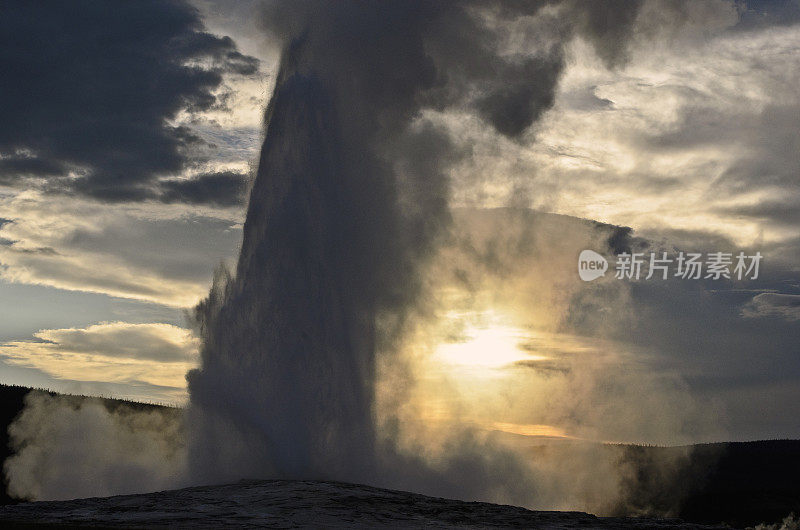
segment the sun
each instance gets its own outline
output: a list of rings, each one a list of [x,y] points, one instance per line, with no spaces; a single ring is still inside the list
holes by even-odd
[[[498,369],[521,361],[544,360],[542,356],[532,355],[520,348],[520,344],[524,342],[528,335],[525,330],[505,323],[503,319],[492,313],[488,313],[486,318],[482,318],[480,324],[469,324],[465,326],[461,340],[441,343],[435,350],[434,358],[443,363],[457,367],[472,368]]]

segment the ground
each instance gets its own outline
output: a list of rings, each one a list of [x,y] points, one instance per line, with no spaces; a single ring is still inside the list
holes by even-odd
[[[237,527],[284,528],[311,527],[373,528],[377,527],[420,528],[508,527],[554,529],[693,529],[721,527],[700,526],[675,520],[647,518],[601,518],[581,512],[536,512],[517,507],[437,498],[406,492],[381,489],[367,486],[330,482],[269,480],[265,481],[245,481],[230,485],[197,487],[154,493],[67,501],[24,503],[0,507],[0,526],[15,524],[25,527],[67,527],[80,526],[145,528],[176,527],[208,528]]]

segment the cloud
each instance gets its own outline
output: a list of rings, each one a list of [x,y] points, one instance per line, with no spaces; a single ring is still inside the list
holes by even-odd
[[[702,229],[734,239],[739,245],[780,241],[795,237],[792,221],[800,207],[796,176],[800,168],[797,128],[800,99],[794,87],[800,82],[800,33],[798,25],[766,24],[745,33],[734,28],[740,19],[734,5],[728,2],[659,3],[645,1],[635,17],[627,44],[612,71],[586,30],[564,48],[565,65],[558,82],[552,108],[542,115],[534,130],[515,142],[491,130],[471,112],[462,108],[428,111],[425,118],[449,132],[455,147],[467,153],[451,170],[454,203],[461,205],[490,206],[520,205],[643,229]],[[523,50],[527,42],[515,35],[513,51]]]
[[[602,2],[573,2],[568,6],[573,16],[577,18],[577,23],[583,35],[592,43],[597,54],[609,68],[622,65],[628,58],[627,49],[635,28],[635,23],[644,2],[640,0],[627,1],[613,0]]]
[[[761,293],[752,298],[751,302],[744,307],[742,311],[743,316],[753,318],[775,317],[784,319],[788,321],[796,321],[800,320],[800,295],[773,293]]]
[[[5,4],[0,30],[0,63],[5,81],[0,117],[0,173],[4,184],[19,187],[39,186],[50,192],[80,194],[107,201],[136,201],[158,197],[157,178],[180,174],[204,157],[199,152],[208,147],[189,128],[174,121],[182,113],[195,114],[224,107],[227,98],[224,80],[232,76],[253,76],[258,73],[259,60],[240,53],[232,39],[206,33],[196,10],[184,1],[145,1],[113,6],[100,2],[82,1],[71,4],[15,2]],[[200,186],[220,185],[222,194],[228,189],[226,181],[204,181]],[[179,200],[180,187],[169,189],[169,201]],[[190,202],[199,198],[190,191]]]
[[[249,179],[245,174],[229,171],[209,173],[199,175],[186,179],[163,180],[160,184],[163,189],[160,199],[165,202],[184,202],[192,204],[208,204],[220,206],[235,206],[244,204]]]
[[[192,305],[200,298],[210,282],[210,274],[216,264],[234,255],[240,241],[240,212],[238,207],[153,203],[111,206],[85,199],[73,198],[68,200],[39,192],[27,191],[0,198],[4,213],[12,220],[0,226],[0,237],[6,242],[0,245],[0,276],[11,282],[47,285],[63,289],[87,291],[181,307]],[[210,189],[201,187],[186,193],[200,201]],[[231,177],[211,175],[211,179],[218,178],[225,180]],[[173,185],[192,186],[182,182]],[[219,200],[233,199],[230,195]]]
[[[168,362],[193,360],[196,356],[197,343],[189,331],[166,324],[131,324],[120,322],[94,325],[84,329],[75,328],[43,330],[33,335],[37,338],[48,343],[57,345],[59,350],[65,350],[74,353],[85,353],[127,358]]]
[[[198,342],[190,330],[167,324],[134,324],[122,322],[95,324],[85,328],[71,328],[42,330],[34,334],[34,340],[18,340],[0,344],[0,355],[6,363],[35,368],[57,379],[88,382],[103,381],[113,384],[123,383],[137,385],[144,384],[172,388],[174,396],[179,396],[185,386],[184,374],[196,363]]]
[[[793,257],[781,246],[759,247],[764,257],[757,281],[692,281],[679,279],[632,282],[607,278],[588,283],[579,280],[575,264],[582,249],[619,253],[623,250],[709,252],[743,250],[729,239],[704,231],[653,231],[649,240],[630,230],[567,217],[508,208],[489,210],[454,209],[453,233],[429,278],[429,288],[446,285],[442,293],[431,295],[435,310],[457,313],[468,324],[476,312],[493,311],[519,330],[519,348],[529,355],[506,370],[504,384],[493,386],[482,380],[467,386],[452,367],[444,372],[445,384],[436,370],[421,370],[416,385],[407,391],[444,406],[456,419],[554,425],[571,435],[593,439],[675,443],[798,435],[793,415],[800,392],[797,335],[800,280]],[[463,335],[461,328],[447,327],[440,333],[429,332],[412,341],[408,357],[416,360],[437,344]],[[391,397],[402,389],[402,374],[390,373],[381,389]]]
[[[800,4],[794,0],[749,0],[740,6],[741,12],[741,21],[737,25],[737,29],[744,30],[749,30],[760,29],[772,25],[793,25],[800,22]]]

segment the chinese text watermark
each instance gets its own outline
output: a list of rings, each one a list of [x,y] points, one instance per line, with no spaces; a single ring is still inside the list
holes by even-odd
[[[706,279],[717,280],[721,279],[754,280],[758,278],[762,255],[759,251],[751,256],[742,251],[735,254],[730,252],[688,253],[681,252],[676,255],[670,255],[666,252],[634,253],[622,252],[616,256],[614,270],[616,279],[638,280],[642,279],[649,280],[653,278],[664,280],[671,278],[690,279]],[[580,253],[578,261],[578,270],[580,278],[585,281],[591,281],[605,275],[609,267],[608,259],[593,250],[585,250]]]

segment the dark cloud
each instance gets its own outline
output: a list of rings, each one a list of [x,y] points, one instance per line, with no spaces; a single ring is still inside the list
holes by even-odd
[[[716,210],[719,212],[725,214],[761,220],[766,220],[778,225],[789,227],[796,227],[800,222],[800,197],[791,195],[781,200],[767,200],[751,205],[732,207],[721,207]]]
[[[56,192],[67,191],[110,201],[140,200],[154,197],[153,184],[158,177],[180,173],[192,160],[191,152],[201,141],[187,128],[167,123],[181,111],[198,112],[223,106],[225,100],[217,94],[226,75],[254,75],[258,70],[258,60],[239,53],[232,39],[205,33],[197,11],[184,1],[147,1],[111,4],[97,1],[61,2],[5,2],[0,20],[0,96],[0,178],[4,183],[24,185],[31,176],[46,178],[45,189]]]
[[[628,44],[633,32],[636,20],[644,0],[606,0],[601,2],[595,1],[577,0],[569,4],[570,14],[575,18],[578,29],[593,45],[597,54],[609,68],[619,66],[627,60]]]
[[[547,360],[525,360],[521,361],[516,361],[512,366],[519,368],[532,370],[536,372],[544,374],[557,373],[565,373],[569,372],[570,368],[569,364],[563,362]]]
[[[771,105],[764,109],[761,113],[730,125],[739,130],[738,139],[746,153],[721,176],[720,182],[734,191],[744,191],[759,187],[779,186],[786,190],[800,191],[797,184],[797,176],[800,169],[800,138],[797,134],[797,125],[800,121],[800,104],[795,103],[786,105]]]
[[[497,131],[508,137],[516,137],[522,134],[529,126],[540,118],[543,112],[552,107],[555,96],[554,88],[557,83],[558,77],[563,68],[563,58],[559,55],[545,59],[537,58],[528,60],[520,68],[520,82],[495,90],[475,103],[481,117],[494,126]]]
[[[184,202],[194,204],[211,204],[219,206],[234,206],[241,205],[244,201],[249,179],[246,174],[229,171],[203,174],[188,179],[165,180],[160,183],[163,190],[160,199],[165,202]]]
[[[693,394],[706,402],[724,405],[725,417],[720,420],[738,440],[746,438],[763,426],[760,436],[795,436],[798,428],[795,418],[784,411],[792,409],[800,394],[796,379],[800,369],[796,339],[800,314],[800,279],[784,248],[767,245],[757,249],[744,249],[720,236],[700,231],[669,231],[661,234],[660,241],[650,241],[647,253],[666,251],[673,260],[678,251],[707,253],[744,251],[750,256],[758,249],[763,255],[758,278],[740,281],[703,279],[691,281],[677,278],[632,282],[623,306],[615,302],[611,293],[599,289],[581,291],[571,300],[568,326],[575,334],[602,334],[634,347],[652,368],[682,375]],[[783,385],[779,395],[773,391],[774,385]],[[611,312],[599,312],[600,308],[612,308]]]
[[[576,33],[592,43],[597,54],[609,68],[622,65],[627,59],[627,49],[642,2],[638,0],[620,0],[607,2],[549,2],[560,7],[556,15],[539,13],[545,2],[532,1],[485,3],[476,2],[464,13],[443,17],[432,38],[435,42],[429,43],[440,70],[440,80],[447,84],[450,96],[455,95],[473,105],[480,116],[500,133],[510,138],[518,138],[554,104],[556,87],[565,66],[563,45]],[[499,53],[503,44],[502,37],[482,24],[487,19],[496,19],[508,24],[528,16],[528,22],[523,33],[526,46],[510,54]],[[530,19],[537,14],[537,20]]]
[[[782,26],[786,26],[796,24],[800,21],[800,4],[795,0],[748,0],[740,4],[741,18],[735,29],[744,30],[753,30],[773,25]]]
[[[15,155],[0,157],[0,183],[7,185],[13,185],[18,179],[46,176],[53,176],[61,174],[64,171],[62,165],[54,161],[27,156],[21,156]]]
[[[429,21],[430,27],[425,34],[425,48],[432,58],[436,69],[436,82],[426,94],[428,104],[440,108],[456,105],[472,107],[480,117],[498,132],[510,138],[518,138],[553,105],[557,84],[564,67],[562,44],[565,36],[570,32],[570,21],[560,21],[548,15],[536,18],[545,2],[535,1],[478,3],[477,2],[436,4],[445,11],[437,18]],[[491,22],[511,24],[521,20],[529,20],[523,32],[527,47],[508,54],[503,54],[504,36],[492,29]],[[548,28],[549,23],[559,29]]]

